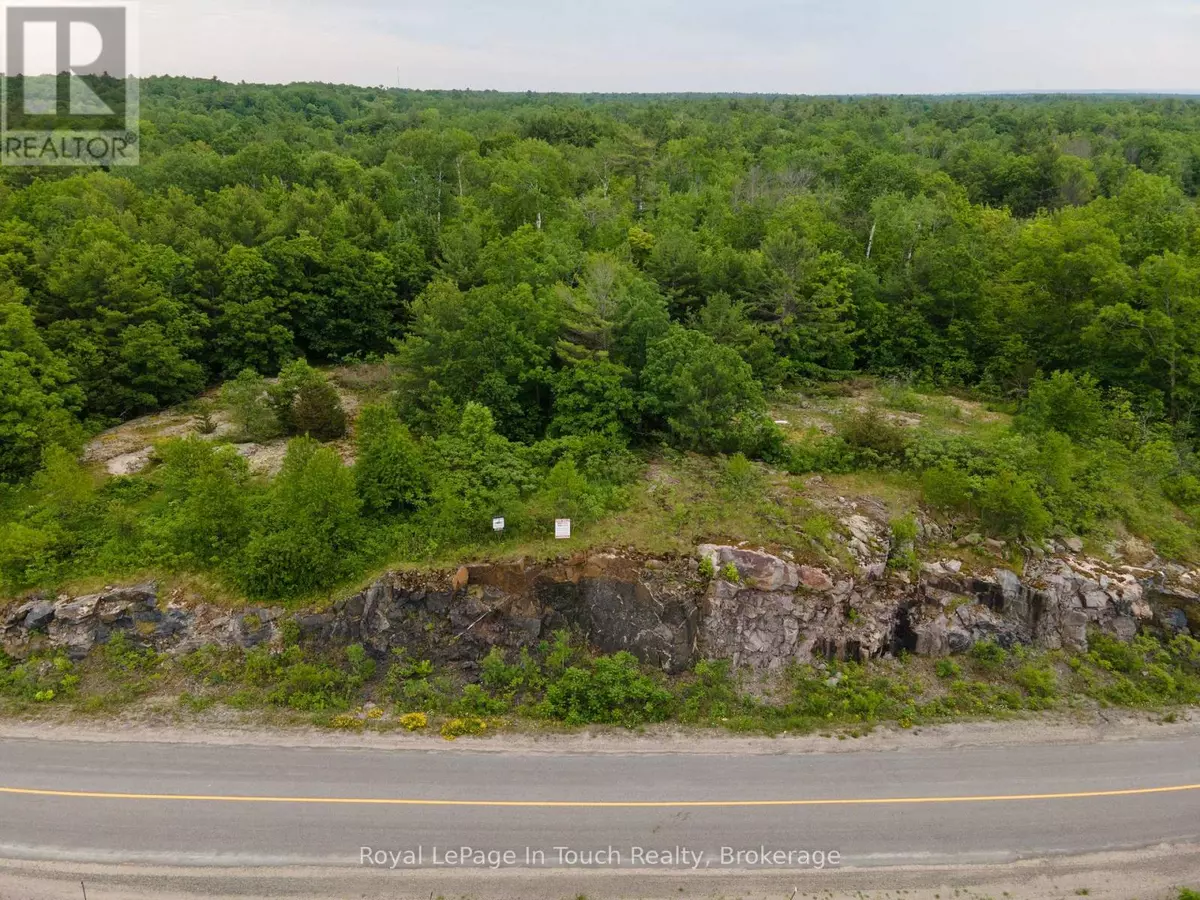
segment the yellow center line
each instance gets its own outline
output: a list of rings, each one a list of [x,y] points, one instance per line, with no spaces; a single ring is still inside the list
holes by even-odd
[[[624,808],[783,807],[917,804],[974,803],[1119,797],[1200,791],[1200,784],[1174,786],[1078,792],[937,797],[751,800],[671,801],[603,801],[471,800],[384,798],[284,797],[66,791],[0,787],[0,794],[77,799],[222,803],[256,803],[460,807],[588,808]]]

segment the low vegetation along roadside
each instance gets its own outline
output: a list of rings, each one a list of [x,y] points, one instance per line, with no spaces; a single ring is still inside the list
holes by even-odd
[[[551,641],[509,657],[495,649],[473,673],[438,669],[430,662],[397,653],[380,662],[356,644],[336,654],[318,652],[289,633],[282,647],[229,650],[207,647],[173,658],[139,647],[120,633],[79,664],[62,655],[36,656],[19,663],[0,654],[0,712],[7,715],[98,714],[133,710],[153,721],[183,721],[229,713],[228,721],[439,733],[447,739],[485,735],[502,728],[545,728],[605,725],[632,728],[664,722],[756,733],[835,732],[856,737],[883,723],[907,727],[963,718],[1002,717],[1037,711],[1118,707],[1151,709],[1173,722],[1180,708],[1200,703],[1200,642],[1182,635],[1166,644],[1144,635],[1128,645],[1095,633],[1088,654],[1074,655],[981,643],[962,656],[932,660],[903,656],[864,664],[836,663],[790,667],[768,683],[752,682],[724,661],[700,661],[688,675],[670,679],[642,667],[629,653],[590,654],[565,631]]]

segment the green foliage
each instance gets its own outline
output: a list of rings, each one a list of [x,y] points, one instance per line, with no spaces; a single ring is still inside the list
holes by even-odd
[[[929,505],[937,509],[966,514],[971,513],[975,507],[976,485],[970,476],[950,464],[944,464],[937,468],[927,470],[922,476],[921,483],[924,500]]]
[[[904,455],[908,442],[902,429],[888,421],[878,410],[873,408],[853,413],[847,417],[839,432],[843,440],[856,452],[858,465],[862,466],[863,460],[885,465],[899,461]]]
[[[674,703],[672,695],[654,679],[642,673],[635,658],[630,653],[622,652],[610,657],[600,657],[585,667],[570,667],[548,685],[546,696],[546,706],[551,715],[573,725],[595,723],[632,727],[648,722],[664,721],[670,714]]]
[[[983,481],[978,501],[980,517],[985,527],[995,534],[1004,536],[1037,539],[1043,536],[1050,527],[1052,520],[1033,485],[1026,479],[1005,470]]]
[[[240,568],[240,578],[249,595],[259,597],[295,597],[333,585],[352,572],[362,530],[359,501],[351,473],[336,454],[310,438],[296,438],[289,445],[283,466],[258,514],[258,522],[246,546]]]
[[[457,404],[477,403],[491,410],[500,433],[510,438],[530,440],[540,436],[546,424],[548,402],[552,394],[550,356],[559,325],[560,311],[551,293],[538,298],[529,283],[510,287],[491,286],[464,291],[446,280],[432,282],[413,305],[411,330],[397,351],[401,408],[418,420],[427,420],[444,400]]]
[[[308,436],[324,441],[334,440],[345,436],[347,425],[346,416],[336,390],[322,375],[302,360],[297,360],[284,367],[277,382],[268,388],[270,403],[278,420],[286,432],[293,435]]]
[[[984,667],[995,668],[1003,664],[1008,658],[1008,652],[994,641],[986,640],[978,642],[971,647],[970,654],[971,658]]]
[[[221,566],[234,557],[244,545],[249,535],[250,524],[248,470],[245,460],[229,447],[218,448],[195,437],[165,442],[156,449],[162,464],[158,474],[163,486],[163,493],[171,508],[164,524],[165,537],[174,553],[203,566]]]
[[[1049,379],[1037,379],[1031,386],[1022,410],[1020,422],[1033,431],[1058,431],[1078,441],[1086,441],[1099,436],[1105,424],[1107,416],[1102,396],[1095,379],[1086,374],[1078,376],[1070,372],[1055,372]]]
[[[227,409],[232,423],[240,435],[246,439],[260,442],[272,439],[282,433],[282,425],[272,404],[266,380],[252,369],[243,369],[233,381],[228,382],[222,387],[221,400]]]
[[[918,534],[918,526],[915,518],[911,516],[893,519],[890,524],[891,538],[891,548],[888,560],[888,567],[902,569],[914,569],[918,564],[915,547]]]
[[[549,426],[549,434],[553,437],[568,435],[585,436],[600,434],[623,436],[638,422],[636,397],[631,387],[633,373],[628,369],[605,360],[583,359],[561,370],[553,379],[554,416]]]
[[[886,470],[921,480],[925,503],[952,518],[979,517],[993,534],[1029,540],[1054,531],[1138,534],[1164,555],[1199,559],[1200,260],[1196,234],[1198,104],[1145,98],[812,98],[484,96],[332,86],[269,87],[158,77],[143,84],[144,164],[136,170],[9,177],[0,201],[0,578],[5,592],[151,568],[235,575],[259,597],[303,596],[394,555],[420,559],[488,539],[491,516],[506,515],[510,537],[542,535],[558,509],[587,522],[620,505],[638,452],[666,442],[702,454],[741,453],[795,473]],[[284,434],[336,440],[349,428],[336,388],[310,365],[382,360],[390,352],[399,422],[370,411],[359,425],[354,487],[370,518],[329,510],[286,527],[280,513],[284,489],[252,479],[224,452],[175,482],[176,458],[135,479],[60,503],[50,494],[88,433],[192,398],[217,382],[237,440],[267,441]],[[768,417],[766,391],[819,388],[832,378],[865,373],[885,379],[884,402],[913,414],[901,426],[869,408],[839,422],[839,434],[786,441]],[[925,388],[985,396],[1019,412],[1016,428],[974,434]],[[344,495],[345,478],[327,458],[317,498]],[[758,490],[732,474],[719,484],[727,499]],[[202,416],[205,436],[221,435],[215,415]]]
[[[72,415],[82,406],[83,394],[74,383],[67,361],[46,346],[43,334],[36,328],[31,310],[23,301],[23,292],[9,283],[1,288],[0,299],[0,382],[5,388],[0,394],[0,482],[14,482],[32,473],[37,467],[46,448],[54,445],[77,446],[82,436],[80,427]]]
[[[362,410],[356,423],[356,457],[354,475],[357,491],[367,509],[377,512],[392,512],[415,509],[423,502],[428,490],[428,477],[421,447],[388,406],[368,406]]]
[[[938,678],[945,679],[958,678],[962,673],[961,667],[951,659],[939,659],[935,665],[935,672]]]
[[[18,701],[45,703],[68,698],[75,692],[80,680],[74,665],[66,655],[60,653],[52,654],[36,654],[20,662],[13,660],[0,651],[0,697]]]
[[[672,442],[680,447],[711,452],[743,452],[758,455],[771,445],[775,428],[765,417],[765,405],[760,385],[755,381],[750,367],[730,348],[720,346],[705,334],[674,326],[663,339],[650,347],[642,377],[646,407],[652,416],[665,426]]]
[[[490,532],[492,516],[503,515],[516,522],[519,502],[522,496],[533,488],[535,481],[532,469],[519,453],[519,448],[497,432],[494,416],[487,407],[471,402],[466,405],[456,426],[439,436],[432,446],[432,528],[446,540],[462,539]]]

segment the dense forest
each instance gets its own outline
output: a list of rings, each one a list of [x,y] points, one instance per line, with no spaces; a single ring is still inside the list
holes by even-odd
[[[556,514],[587,522],[622,504],[622,491],[656,447],[761,460],[792,473],[890,467],[920,481],[931,506],[980,518],[991,531],[1020,538],[1121,527],[1147,536],[1168,554],[1193,555],[1200,486],[1193,464],[1200,414],[1200,102],[1170,98],[856,98],[506,95],[488,92],[421,92],[312,85],[269,87],[161,77],[142,82],[141,167],[117,171],[3,170],[0,185],[0,586],[12,591],[82,575],[144,569],[211,570],[254,597],[300,597],[392,557],[422,558],[489,533],[493,514],[533,532]],[[862,375],[982,398],[1020,414],[1001,442],[911,442],[878,417],[858,416],[839,435],[789,442],[767,412],[773,397]],[[190,438],[166,443],[148,475],[99,482],[76,460],[86,438],[124,420],[188,401],[223,383],[221,398],[247,436],[294,435],[280,475],[264,484],[222,442]],[[347,433],[347,417],[320,368],[355,362],[388,366],[392,390],[353,421],[354,466],[320,443]]]

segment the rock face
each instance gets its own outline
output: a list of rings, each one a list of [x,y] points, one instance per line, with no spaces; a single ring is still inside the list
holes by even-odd
[[[819,658],[860,660],[904,650],[934,657],[964,651],[982,640],[1084,650],[1091,627],[1129,641],[1142,626],[1168,634],[1200,632],[1200,575],[1176,567],[1156,571],[1072,556],[1032,556],[1020,572],[1004,567],[970,573],[954,558],[925,564],[919,576],[886,568],[890,550],[880,528],[861,516],[848,541],[855,568],[807,566],[754,548],[702,545],[695,559],[641,559],[612,554],[582,555],[551,565],[503,564],[469,565],[435,578],[393,573],[325,610],[292,613],[276,608],[250,608],[236,612],[161,595],[154,584],[117,587],[84,597],[31,597],[0,612],[0,636],[5,652],[14,657],[56,647],[79,659],[119,630],[139,643],[175,654],[206,645],[251,647],[281,641],[284,627],[296,627],[305,638],[330,647],[360,642],[381,659],[395,651],[472,672],[493,646],[512,650],[550,640],[556,630],[570,627],[603,653],[624,650],[669,673],[683,672],[700,658],[726,658],[764,674]],[[717,577],[701,578],[697,559],[709,559]]]
[[[649,565],[609,555],[593,555],[555,566],[496,565],[468,566],[440,584],[419,584],[401,575],[387,575],[359,594],[336,602],[330,611],[290,614],[279,608],[251,608],[235,613],[202,604],[184,604],[160,597],[154,584],[112,589],[95,595],[51,601],[38,596],[0,615],[0,634],[5,652],[19,658],[41,649],[58,648],[77,660],[118,631],[166,652],[183,653],[204,645],[251,647],[281,639],[285,622],[292,621],[303,636],[325,645],[361,643],[381,658],[400,648],[413,657],[473,670],[492,647],[516,649],[549,640],[559,628],[574,628],[603,653],[627,650],[646,663],[672,673],[686,670],[695,660],[699,612],[684,572],[688,563]]]

